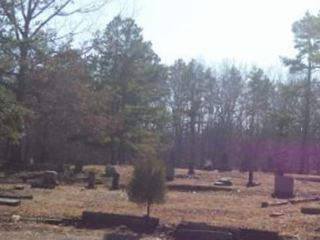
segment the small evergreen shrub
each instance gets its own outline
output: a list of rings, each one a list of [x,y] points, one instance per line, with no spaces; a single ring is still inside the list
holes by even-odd
[[[151,216],[150,215],[150,209],[152,204],[164,202],[165,196],[166,173],[165,168],[162,162],[157,160],[142,160],[144,161],[139,161],[135,164],[134,169],[133,175],[128,187],[128,192],[129,200],[138,204],[147,204],[147,217]]]

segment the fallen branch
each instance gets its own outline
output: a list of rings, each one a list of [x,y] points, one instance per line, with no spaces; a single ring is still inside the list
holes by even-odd
[[[314,197],[307,198],[297,199],[293,199],[289,201],[291,204],[305,203],[308,202],[320,201],[320,197],[318,196]]]
[[[283,200],[285,201],[270,202],[272,203],[266,202],[262,202],[261,205],[262,208],[276,206],[286,205],[290,203],[289,202],[288,200]]]
[[[275,218],[276,217],[284,216],[286,214],[279,212],[274,212],[276,213],[272,213],[268,216]]]
[[[320,183],[320,177],[294,177],[294,179],[300,181],[313,182]]]
[[[316,196],[314,197],[304,198],[288,200],[274,202],[268,203],[270,202],[262,202],[261,205],[262,208],[275,206],[279,206],[286,205],[290,203],[291,204],[295,204],[311,202],[320,201],[320,196]]]

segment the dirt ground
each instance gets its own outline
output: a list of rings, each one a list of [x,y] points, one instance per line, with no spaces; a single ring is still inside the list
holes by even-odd
[[[165,204],[152,206],[152,216],[160,218],[161,224],[167,226],[172,226],[182,221],[205,222],[212,225],[232,227],[242,227],[278,231],[282,234],[294,235],[303,240],[311,240],[320,239],[320,215],[305,215],[300,212],[302,206],[320,206],[319,202],[292,204],[274,207],[261,208],[261,202],[273,202],[277,200],[272,198],[274,175],[264,173],[255,173],[255,180],[262,185],[251,188],[246,188],[247,174],[234,171],[221,173],[216,172],[198,171],[193,179],[186,178],[186,170],[178,169],[176,173],[176,179],[172,184],[184,184],[212,186],[215,181],[222,177],[230,177],[237,190],[232,192],[180,192],[172,191],[168,192]],[[80,217],[83,211],[99,211],[109,213],[140,215],[145,214],[145,207],[130,203],[124,190],[114,191],[109,191],[107,186],[110,180],[101,178],[105,183],[92,190],[87,190],[84,183],[78,183],[71,185],[62,184],[53,190],[31,189],[27,186],[23,192],[33,194],[33,200],[23,200],[20,206],[14,207],[0,206],[0,240],[36,240],[40,239],[61,240],[101,240],[107,230],[90,230],[59,226],[41,224],[26,220],[33,218],[71,218]],[[320,183],[295,180],[295,192],[297,198],[320,194]],[[121,182],[125,185],[130,177],[131,167],[118,167],[121,177]],[[11,215],[18,215],[22,217],[22,221],[15,223],[10,222]],[[90,169],[102,174],[105,168],[91,165]],[[0,184],[0,189],[11,189],[15,184]],[[284,215],[277,217],[269,217],[273,213],[283,213]]]

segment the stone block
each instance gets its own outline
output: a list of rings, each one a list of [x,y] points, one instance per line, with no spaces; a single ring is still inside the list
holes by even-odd
[[[274,192],[273,196],[279,198],[290,198],[294,197],[294,180],[292,177],[286,176],[275,175],[274,188]]]

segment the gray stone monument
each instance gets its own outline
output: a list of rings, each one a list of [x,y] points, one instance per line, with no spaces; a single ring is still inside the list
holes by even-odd
[[[58,173],[55,171],[45,171],[43,177],[43,185],[47,188],[55,188],[58,183]]]
[[[95,173],[96,172],[89,172],[88,180],[87,189],[95,189],[96,180]]]
[[[110,190],[118,190],[119,188],[120,174],[118,172],[114,171],[112,179],[112,184]]]
[[[283,176],[276,174],[275,176],[274,187],[274,191],[273,196],[279,198],[290,198],[294,197],[294,179],[291,177],[287,176]]]

